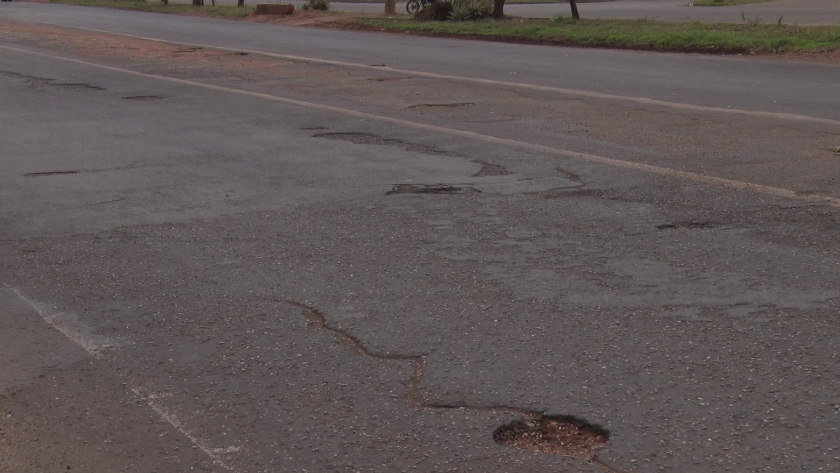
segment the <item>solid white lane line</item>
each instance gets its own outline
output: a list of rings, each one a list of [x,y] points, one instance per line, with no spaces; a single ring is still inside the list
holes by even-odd
[[[157,400],[161,398],[170,397],[167,395],[158,395],[152,394],[144,395],[140,388],[133,387],[132,392],[145,402],[163,420],[169,424],[188,439],[196,447],[212,460],[214,464],[228,471],[237,472],[235,468],[229,465],[222,459],[221,455],[229,453],[238,452],[241,447],[215,448],[211,448],[204,442],[191,433],[177,417],[166,410]]]
[[[134,76],[252,97],[349,116],[469,139],[509,147],[522,149],[621,168],[642,171],[658,175],[729,188],[810,202],[821,203],[840,208],[840,198],[816,194],[799,194],[791,190],[742,181],[711,176],[652,165],[622,160],[508,139],[472,132],[431,125],[332,106],[286,98],[263,93],[231,88],[183,79],[144,73],[112,66],[105,65],[13,47],[0,45],[1,49],[38,56]]]
[[[235,52],[244,52],[289,60],[390,72],[437,79],[450,80],[541,91],[596,99],[622,101],[685,110],[727,114],[826,124],[840,127],[840,120],[829,119],[804,115],[775,112],[757,111],[707,106],[661,100],[635,96],[628,96],[549,86],[544,86],[525,83],[476,78],[380,66],[302,56],[274,53],[264,51],[176,41],[169,41],[156,38],[113,32],[96,28],[74,27],[50,23],[46,23],[54,26],[119,36],[180,46],[207,48]]]
[[[32,300],[23,295],[18,289],[7,286],[14,294],[32,308],[47,323],[94,356],[98,356],[103,350],[119,346],[118,341],[112,338],[95,334],[93,330],[81,322],[75,314],[57,310],[50,305]]]

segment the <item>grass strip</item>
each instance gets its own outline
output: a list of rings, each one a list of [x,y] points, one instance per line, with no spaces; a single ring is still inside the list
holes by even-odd
[[[254,12],[254,6],[239,7],[227,5],[209,6],[194,6],[190,4],[164,4],[158,1],[148,2],[141,0],[51,0],[51,3],[57,3],[84,6],[106,7],[151,12],[186,14],[218,18],[238,19],[246,17]]]
[[[747,24],[674,23],[648,20],[582,20],[576,21],[566,17],[557,17],[550,20],[541,20],[509,18],[501,21],[487,20],[472,22],[422,22],[409,19],[361,18],[352,21],[366,28],[403,32],[407,31],[434,35],[514,42],[575,46],[682,52],[746,53],[751,52],[759,53],[814,50],[830,50],[840,47],[840,26],[794,26],[751,22]]]
[[[773,0],[695,0],[692,2],[693,6],[728,6],[768,2]]]

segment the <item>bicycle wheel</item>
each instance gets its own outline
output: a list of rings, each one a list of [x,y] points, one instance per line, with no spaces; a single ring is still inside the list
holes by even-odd
[[[409,0],[406,6],[406,9],[407,13],[414,15],[415,14],[421,9],[420,1],[418,0]]]

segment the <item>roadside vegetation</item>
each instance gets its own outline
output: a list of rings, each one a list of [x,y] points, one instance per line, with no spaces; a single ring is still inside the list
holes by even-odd
[[[506,0],[505,5],[515,4],[568,4],[568,0]],[[382,3],[384,0],[331,0],[335,3]],[[577,3],[593,3],[612,2],[617,0],[577,0]],[[769,0],[759,0],[762,1],[771,1]]]
[[[762,3],[771,1],[773,0],[694,0],[692,3],[693,6],[727,6],[748,4],[757,3]]]
[[[51,0],[51,3],[56,3],[88,6],[107,7],[142,11],[197,15],[210,17],[236,19],[244,18],[250,15],[254,12],[254,6],[249,6],[242,7],[227,5],[222,5],[214,6],[210,5],[202,6],[196,6],[189,4],[165,4],[161,2],[148,2],[141,0]]]
[[[334,27],[412,33],[521,43],[681,52],[720,53],[759,53],[813,51],[828,51],[840,48],[840,26],[806,26],[786,25],[780,20],[766,24],[758,18],[750,19],[744,16],[744,24],[675,23],[647,20],[601,20],[589,19],[575,20],[566,16],[558,16],[552,19],[530,19],[506,18],[498,21],[489,18],[492,0],[452,0],[436,2],[413,18],[404,15],[392,16],[360,17],[353,15],[331,14],[323,19]],[[187,4],[165,4],[159,1],[127,0],[51,0],[55,3],[96,6],[235,19],[245,18],[253,14],[254,6],[195,6]],[[308,0],[311,9],[329,8],[329,0]]]
[[[355,20],[366,27],[385,30],[513,42],[646,50],[685,52],[740,53],[757,53],[814,50],[830,50],[840,47],[840,26],[793,26],[774,23],[766,24],[756,21],[748,21],[743,24],[674,23],[646,20],[574,20],[568,17],[558,16],[549,20],[507,18],[499,21],[487,20],[466,22],[450,21],[418,21],[411,19],[368,18]]]
[[[301,8],[303,10],[330,11],[330,0],[309,0],[304,2]]]

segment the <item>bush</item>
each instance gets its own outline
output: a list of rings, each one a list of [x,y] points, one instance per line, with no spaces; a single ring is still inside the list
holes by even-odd
[[[477,20],[492,16],[493,6],[491,0],[451,0],[452,10],[449,14],[449,19],[456,21],[462,21]]]
[[[414,17],[416,20],[423,21],[446,21],[450,16],[453,10],[453,6],[449,1],[439,0],[429,5],[425,8],[419,11]]]
[[[328,11],[330,8],[330,4],[329,0],[309,0],[302,5],[302,10],[309,10]]]

